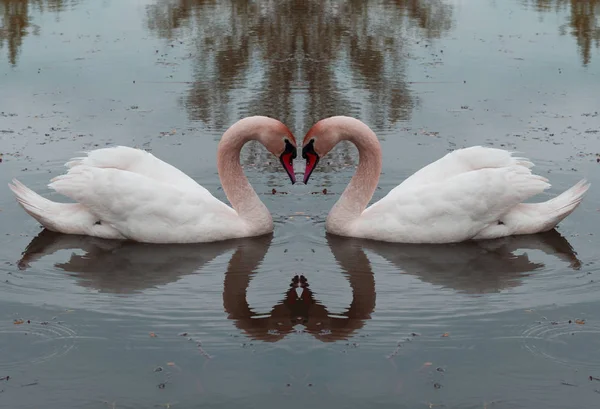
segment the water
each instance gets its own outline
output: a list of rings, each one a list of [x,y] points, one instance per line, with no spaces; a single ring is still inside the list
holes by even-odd
[[[597,251],[599,184],[600,1],[527,0],[335,1],[179,1],[0,0],[0,203],[0,404],[7,408],[273,407],[540,408],[595,407],[600,397],[600,369],[600,275]],[[223,131],[239,117],[257,114],[273,116],[288,124],[299,140],[316,120],[332,114],[352,115],[368,123],[381,139],[385,160],[376,201],[414,171],[455,148],[481,144],[520,151],[536,163],[536,172],[550,178],[553,185],[540,199],[554,196],[585,176],[593,185],[582,205],[554,231],[541,235],[445,246],[406,246],[339,238],[324,234],[324,218],[354,172],[356,149],[341,144],[319,166],[308,185],[291,185],[276,159],[254,144],[245,147],[242,160],[250,180],[277,222],[272,236],[204,245],[154,246],[59,235],[44,231],[18,207],[6,185],[13,176],[51,199],[64,200],[46,187],[48,180],[64,171],[63,163],[83,150],[114,144],[142,147],[183,170],[224,201],[215,165],[215,148]],[[293,280],[305,284],[304,299],[296,300]]]

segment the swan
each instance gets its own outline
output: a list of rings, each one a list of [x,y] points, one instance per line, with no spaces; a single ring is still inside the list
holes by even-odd
[[[456,150],[419,170],[393,189],[379,201],[366,208],[377,186],[382,166],[381,148],[375,133],[364,123],[351,117],[335,116],[319,120],[307,133],[303,141],[302,156],[307,162],[303,183],[307,183],[320,158],[327,154],[339,141],[348,140],[358,148],[359,162],[356,173],[328,215],[326,222],[326,231],[336,235],[392,242],[415,243],[449,243],[537,233],[551,230],[579,205],[590,185],[584,179],[553,199],[540,203],[522,203],[527,199],[551,187],[547,179],[531,173],[532,163],[526,159],[512,156],[511,152],[500,149],[477,146]]]
[[[222,187],[232,207],[215,198],[210,192],[178,169],[143,150],[121,146],[93,150],[83,157],[75,158],[66,163],[67,173],[53,178],[48,186],[78,203],[56,203],[42,197],[15,179],[9,185],[19,203],[27,213],[49,230],[60,233],[84,235],[109,239],[125,239],[148,243],[200,243],[263,235],[273,231],[272,216],[247,180],[240,163],[240,152],[244,144],[251,140],[257,140],[268,150],[279,158],[291,181],[295,183],[293,160],[296,156],[296,141],[290,130],[278,120],[261,116],[242,118],[228,128],[219,142],[217,152],[217,168]]]

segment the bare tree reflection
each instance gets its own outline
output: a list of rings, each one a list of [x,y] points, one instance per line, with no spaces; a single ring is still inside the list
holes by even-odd
[[[16,66],[19,53],[23,42],[23,38],[32,33],[36,35],[40,28],[32,22],[31,12],[34,10],[42,11],[49,10],[47,11],[61,12],[67,5],[76,3],[80,0],[0,0],[0,49],[7,47],[8,51],[8,58],[11,65]]]
[[[600,23],[598,19],[600,14],[600,0],[525,0],[526,4],[532,4],[539,12],[570,10],[569,21],[560,27],[560,31],[563,36],[567,31],[576,38],[578,48],[582,59],[583,65],[588,65],[591,61],[592,47],[600,48]]]
[[[405,80],[407,30],[416,29],[421,37],[434,39],[451,28],[451,7],[440,0],[418,0],[387,2],[294,0],[250,2],[190,0],[159,0],[147,9],[149,28],[167,40],[194,32],[197,48],[194,83],[184,101],[190,117],[220,128],[233,120],[229,115],[266,114],[280,119],[291,126],[298,124],[305,127],[323,117],[335,114],[359,114],[361,104],[355,103],[352,94],[367,99],[372,109],[365,113],[375,127],[409,117],[414,102]],[[238,112],[227,112],[227,104],[233,90],[247,86],[253,82],[252,94]],[[299,104],[304,104],[303,117],[296,118]]]

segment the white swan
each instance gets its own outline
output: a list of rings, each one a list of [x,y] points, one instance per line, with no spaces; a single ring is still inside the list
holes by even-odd
[[[56,203],[42,197],[15,179],[9,186],[24,210],[49,230],[62,233],[85,235],[113,239],[128,239],[139,242],[156,243],[184,243],[207,242],[262,235],[273,231],[273,223],[269,210],[261,201],[244,174],[239,158],[242,147],[248,140],[257,140],[279,159],[294,184],[293,160],[296,156],[296,143],[293,135],[283,123],[272,118],[256,116],[242,119],[231,126],[222,136],[217,151],[217,167],[223,189],[232,206],[226,205],[184,173],[145,151],[122,146],[91,151],[86,157],[76,158],[67,163],[68,172],[51,180],[49,187],[78,203]]]
[[[523,158],[514,157],[505,150],[477,146],[456,150],[421,169],[392,190],[384,198],[366,208],[377,186],[382,165],[381,147],[375,134],[367,125],[354,118],[339,116],[324,119],[316,123],[304,137],[302,157],[307,160],[304,180],[306,184],[320,157],[326,155],[340,140],[347,140],[355,144],[359,152],[359,163],[355,175],[327,217],[326,230],[333,234],[392,242],[417,243],[444,243],[459,242],[471,239],[487,239],[524,234],[531,234],[551,230],[578,206],[589,186],[585,179],[553,199],[542,203],[522,203],[550,186],[546,178],[531,173],[532,163]]]

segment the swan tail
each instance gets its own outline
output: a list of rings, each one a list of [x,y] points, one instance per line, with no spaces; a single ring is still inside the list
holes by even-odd
[[[579,206],[590,186],[590,184],[585,178],[558,196],[546,202],[538,204],[531,204],[528,206],[540,208],[539,209],[541,216],[544,220],[542,231],[552,230],[556,225],[569,215]]]
[[[61,216],[74,204],[66,204],[53,202],[41,196],[14,178],[11,184],[9,182],[9,187],[15,195],[18,202],[25,211],[27,213],[36,220],[44,227],[51,231],[62,232],[61,226],[64,224]]]
[[[41,196],[14,178],[9,187],[15,195],[18,202],[26,212],[48,230],[59,233],[81,235],[87,235],[109,239],[122,239],[125,237],[112,226],[101,222],[96,215],[91,212],[87,207],[79,203],[59,203],[51,201]]]
[[[508,236],[513,235],[534,234],[549,231],[553,229],[576,209],[582,201],[590,186],[586,180],[582,180],[553,199],[540,203],[521,203],[514,207],[499,220],[497,224],[489,226],[477,234],[476,239],[488,239]]]

